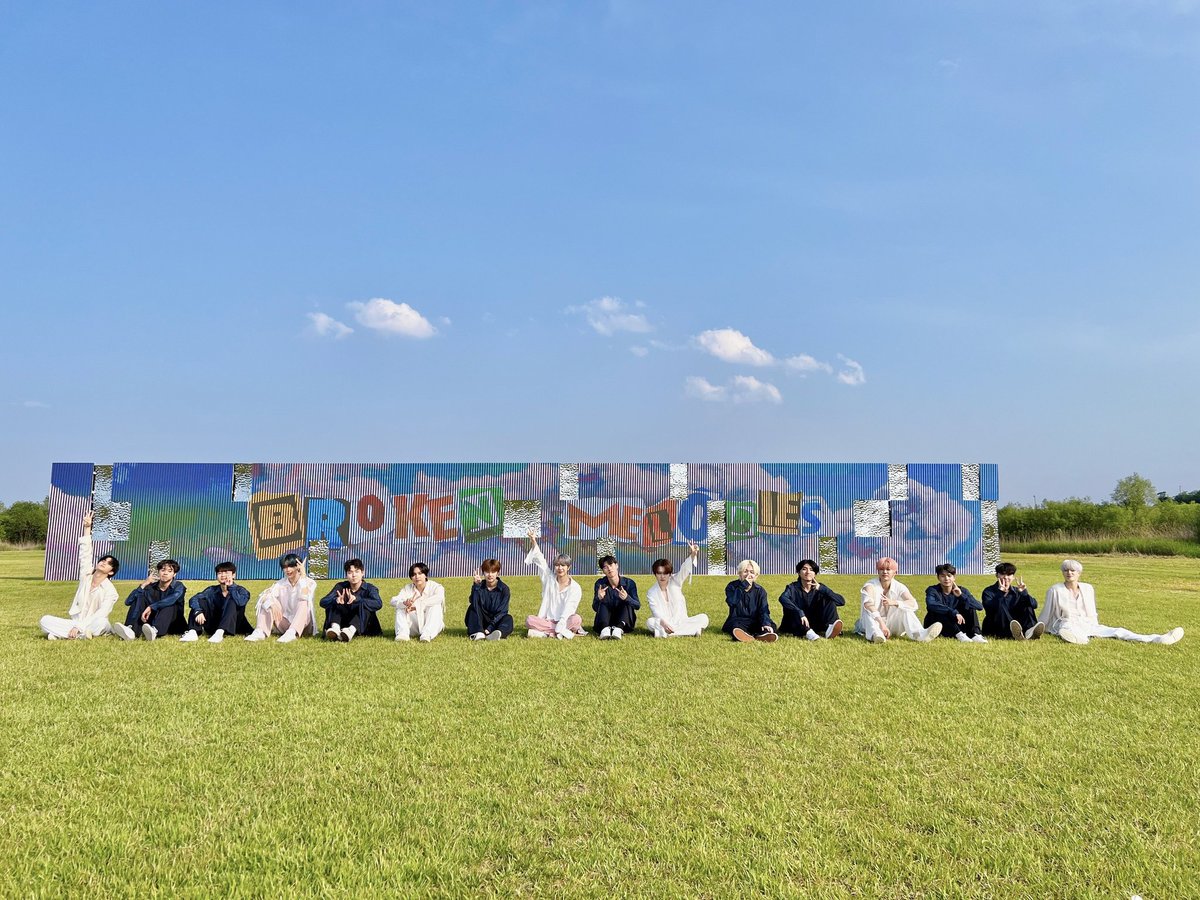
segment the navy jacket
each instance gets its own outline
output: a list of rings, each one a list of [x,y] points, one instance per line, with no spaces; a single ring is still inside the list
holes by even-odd
[[[992,585],[984,589],[982,596],[982,605],[988,617],[994,617],[1007,629],[1008,622],[1015,617],[1011,610],[1027,603],[1030,610],[1037,610],[1038,602],[1027,590],[1019,590],[1012,585],[1007,593],[1002,591],[997,581]]]
[[[624,602],[629,603],[633,609],[640,609],[640,603],[637,585],[633,580],[624,576],[619,576],[619,584],[629,595],[627,599],[622,601],[617,592],[618,589],[611,586],[606,576],[595,581],[592,605],[593,610],[597,610],[601,604],[608,605]],[[600,589],[606,586],[610,587],[602,600],[599,595]]]
[[[327,610],[337,605],[338,594],[344,590],[351,590],[352,602],[344,605],[349,606],[351,610],[357,612],[360,608],[364,608],[369,612],[376,612],[382,608],[383,601],[376,586],[369,582],[363,581],[357,592],[352,591],[350,582],[344,580],[335,584],[332,590],[319,601],[319,606]]]
[[[819,598],[836,606],[844,606],[845,602],[843,597],[822,584],[815,591],[803,591],[800,580],[798,579],[786,586],[780,598],[780,602],[786,616],[789,612],[798,617],[808,617],[812,609],[813,603]]]
[[[145,602],[150,608],[156,611],[172,606],[178,605],[182,611],[184,598],[186,594],[186,585],[175,578],[165,592],[161,590],[158,582],[153,583],[144,588],[139,587],[132,591],[125,601],[125,606],[132,606],[140,600]]]
[[[217,584],[205,589],[191,598],[188,604],[189,608],[195,611],[200,611],[202,600],[211,603],[218,603],[225,599],[222,593],[221,585]],[[239,608],[244,608],[248,602],[250,597],[249,591],[242,586],[235,583],[228,586],[229,596]]]
[[[925,603],[928,612],[940,617],[953,616],[965,611],[974,610],[983,610],[983,605],[964,587],[959,585],[961,596],[957,597],[953,594],[944,594],[939,583],[928,587],[925,593]]]
[[[729,616],[722,627],[723,631],[729,632],[735,627],[741,627],[741,623],[756,622],[762,627],[768,626],[775,630],[775,624],[770,617],[768,598],[765,590],[760,584],[754,583],[750,590],[746,591],[746,582],[739,579],[728,583],[726,590],[726,602],[730,609]]]
[[[468,611],[472,607],[476,608],[480,617],[482,628],[486,631],[496,630],[498,623],[509,614],[510,594],[510,588],[499,578],[494,589],[488,589],[486,582],[481,582],[472,586]]]

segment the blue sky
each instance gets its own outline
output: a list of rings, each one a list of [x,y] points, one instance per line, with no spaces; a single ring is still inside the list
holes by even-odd
[[[1195,348],[1200,344],[1200,3],[1098,3],[712,4],[680,3],[0,3],[0,378],[0,502],[44,496],[52,461],[930,461],[999,463],[1002,502],[1106,494],[1135,469],[1169,492],[1198,488]]]

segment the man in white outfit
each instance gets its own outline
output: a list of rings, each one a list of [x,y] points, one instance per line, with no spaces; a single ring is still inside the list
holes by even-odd
[[[315,619],[313,611],[313,603],[317,584],[315,580],[305,574],[301,560],[296,554],[290,553],[281,558],[280,565],[285,575],[261,593],[256,603],[256,628],[245,640],[253,642],[263,641],[272,633],[281,634],[277,642],[286,644],[295,641],[300,635],[315,635]]]
[[[682,584],[692,574],[699,552],[699,546],[693,542],[689,542],[690,555],[681,566],[679,573],[673,575],[673,565],[670,560],[663,558],[655,561],[651,567],[657,583],[648,589],[646,597],[652,614],[645,624],[655,637],[699,636],[709,623],[708,615],[700,614],[689,617],[685,598],[682,591]]]
[[[83,518],[83,534],[79,540],[79,582],[67,618],[45,615],[38,624],[50,640],[67,639],[89,639],[95,636],[112,633],[109,616],[119,596],[110,579],[118,573],[120,562],[112,555],[104,555],[93,564],[93,548],[91,534],[93,514],[90,510]]]
[[[1165,634],[1155,635],[1138,634],[1123,628],[1104,626],[1099,623],[1093,586],[1079,581],[1083,566],[1078,560],[1068,559],[1062,563],[1063,582],[1052,585],[1048,591],[1039,621],[1045,624],[1046,631],[1074,644],[1087,644],[1090,638],[1114,638],[1128,641],[1173,644],[1183,637],[1184,629],[1178,626]]]
[[[552,636],[561,639],[571,639],[575,636],[587,634],[582,627],[582,618],[576,612],[582,596],[582,588],[570,575],[572,560],[570,556],[560,554],[555,557],[553,571],[539,548],[535,532],[531,529],[528,533],[532,546],[524,562],[533,565],[538,569],[542,585],[542,602],[537,615],[531,615],[526,618],[527,634],[529,638],[546,638]]]
[[[418,636],[421,642],[431,642],[444,629],[445,594],[443,586],[428,578],[429,568],[427,564],[420,562],[411,565],[409,569],[410,584],[405,586],[389,603],[396,611],[396,641],[406,641]]]
[[[861,609],[860,616],[855,625],[855,631],[874,643],[883,643],[890,637],[903,635],[914,641],[928,642],[940,635],[942,628],[941,622],[935,622],[928,628],[923,628],[916,615],[917,601],[906,586],[894,578],[898,568],[897,562],[888,556],[877,561],[878,577],[870,580],[862,587],[860,597]]]

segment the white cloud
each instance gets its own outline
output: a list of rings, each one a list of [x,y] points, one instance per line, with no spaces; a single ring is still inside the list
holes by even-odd
[[[863,384],[866,380],[863,368],[859,363],[840,354],[837,355],[842,364],[842,368],[837,374],[837,379],[841,382],[848,385],[855,386]]]
[[[355,319],[365,327],[378,331],[409,337],[423,339],[431,337],[438,332],[433,325],[415,309],[406,303],[399,303],[383,298],[373,298],[365,303],[355,302],[346,305],[355,312]]]
[[[735,376],[728,385],[714,385],[701,376],[690,376],[685,379],[685,395],[707,402],[724,402],[747,403],[764,402],[778,404],[782,402],[782,395],[774,385],[751,376]]]
[[[726,328],[706,331],[696,336],[695,340],[702,349],[721,360],[731,363],[738,363],[755,366],[769,366],[777,363],[770,353],[754,345],[750,338],[737,330]]]
[[[310,327],[312,332],[321,337],[332,337],[336,339],[341,339],[352,333],[353,329],[324,313],[317,312],[307,314],[310,321]]]
[[[27,400],[22,401],[21,406],[32,409],[46,409],[51,408],[49,404],[39,400]]]
[[[813,371],[823,371],[831,374],[834,368],[828,363],[818,360],[807,354],[800,354],[795,356],[790,357],[784,361],[784,365],[791,370],[803,373],[807,373]]]
[[[647,347],[636,345],[629,347],[630,352],[634,355],[640,357],[644,357],[648,355],[649,351]]]
[[[605,296],[582,305],[568,307],[566,312],[584,315],[589,325],[597,332],[606,336],[619,332],[645,333],[653,330],[643,314],[631,312],[626,304],[618,298]],[[644,303],[638,302],[637,307],[644,307]]]

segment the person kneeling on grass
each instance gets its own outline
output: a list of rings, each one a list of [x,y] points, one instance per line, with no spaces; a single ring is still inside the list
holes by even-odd
[[[727,583],[725,600],[731,610],[721,629],[736,641],[745,642],[761,641],[771,643],[777,640],[775,624],[770,617],[768,598],[765,589],[756,582],[761,570],[754,560],[747,559],[740,562],[737,571],[738,579]]]
[[[508,637],[514,629],[514,621],[509,612],[510,589],[499,577],[501,566],[497,560],[489,558],[483,561],[475,575],[464,623],[471,640],[500,640]]]
[[[1039,620],[1046,625],[1046,630],[1070,643],[1087,644],[1090,638],[1114,638],[1128,641],[1172,644],[1184,637],[1183,627],[1176,627],[1165,634],[1155,635],[1138,634],[1123,628],[1104,626],[1099,623],[1093,586],[1079,580],[1083,565],[1076,560],[1068,559],[1062,563],[1063,582],[1055,584],[1048,590],[1042,612]]]
[[[444,628],[445,593],[442,585],[428,578],[429,568],[423,561],[411,565],[409,569],[410,584],[405,586],[389,603],[396,610],[395,637],[396,641],[407,641],[416,636],[422,642],[431,642]]]
[[[1012,638],[1018,640],[1033,640],[1041,637],[1047,627],[1036,619],[1037,602],[1027,590],[1023,580],[1015,580],[1017,570],[1013,564],[1002,562],[995,567],[997,582],[984,589],[981,600],[985,615],[981,631],[986,637],[1001,638]]]
[[[109,616],[119,596],[111,580],[119,571],[120,563],[114,556],[105,554],[93,563],[92,524],[94,514],[90,511],[82,518],[83,534],[79,539],[79,583],[66,618],[47,615],[40,619],[39,625],[49,640],[68,639],[87,639],[112,632]]]
[[[129,610],[124,624],[114,624],[113,629],[122,639],[131,641],[136,639],[135,628],[139,627],[144,640],[153,641],[163,634],[181,632],[185,619],[183,603],[187,587],[175,578],[181,566],[174,559],[166,559],[159,562],[155,570],[150,571],[146,578],[126,599],[125,603]]]
[[[956,567],[949,563],[944,563],[934,568],[939,584],[929,586],[925,591],[926,614],[923,625],[927,628],[936,623],[942,624],[941,636],[956,639],[961,642],[987,643],[986,639],[980,632],[978,613],[984,606],[965,588],[956,584]]]
[[[810,559],[802,559],[796,566],[797,580],[787,585],[779,598],[784,612],[779,633],[805,637],[809,640],[837,637],[843,631],[843,624],[838,615],[837,608],[845,605],[844,598],[819,582],[816,577],[820,570],[818,563]]]
[[[364,563],[356,558],[345,562],[343,567],[346,579],[337,583],[333,588],[318,604],[326,611],[324,631],[327,640],[349,642],[357,635],[374,636],[383,634],[377,613],[382,607],[383,601],[376,586],[364,580]]]
[[[695,542],[689,542],[690,554],[682,565],[678,574],[673,574],[673,563],[668,559],[662,557],[653,563],[651,568],[657,582],[647,590],[647,598],[651,615],[645,624],[655,637],[662,638],[681,636],[699,636],[709,624],[709,618],[706,614],[688,615],[686,600],[682,591],[682,584],[691,575],[698,557],[699,547]]]
[[[256,628],[245,640],[253,642],[265,641],[272,633],[281,634],[277,642],[286,644],[294,641],[301,635],[315,635],[315,622],[313,604],[316,588],[316,581],[305,574],[301,559],[295,553],[288,553],[280,561],[280,566],[284,573],[283,577],[267,588],[259,595],[256,606]]]
[[[640,608],[637,584],[631,579],[621,576],[616,558],[612,554],[602,557],[599,561],[603,576],[595,581],[592,605],[595,615],[594,627],[600,639],[622,639],[625,633],[634,629],[636,622],[636,610]]]
[[[526,564],[533,564],[538,570],[542,585],[542,601],[537,615],[528,616],[526,620],[527,633],[529,638],[544,638],[552,636],[561,639],[569,639],[586,633],[582,627],[582,620],[576,611],[581,600],[582,590],[579,584],[571,578],[570,571],[572,560],[568,555],[560,554],[555,557],[552,571],[538,545],[535,531],[531,529],[528,533],[532,546],[525,560]]]
[[[937,637],[941,632],[942,626],[937,621],[927,628],[923,628],[916,615],[917,601],[905,585],[894,578],[899,564],[889,556],[879,559],[876,565],[878,576],[864,584],[860,594],[860,615],[855,624],[855,631],[874,643],[882,643],[894,636],[906,636],[911,640],[927,642]]]
[[[247,589],[235,583],[237,567],[232,561],[219,563],[214,570],[218,583],[193,596],[189,603],[191,611],[187,630],[181,638],[181,642],[196,642],[201,630],[208,635],[208,642],[221,643],[227,634],[249,634],[253,630],[244,612],[250,596]]]

